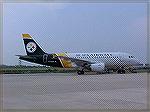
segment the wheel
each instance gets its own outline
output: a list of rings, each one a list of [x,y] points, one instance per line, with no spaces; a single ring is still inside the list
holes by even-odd
[[[84,71],[77,71],[78,75],[84,74]]]
[[[119,74],[121,74],[121,70],[120,69],[116,72]]]
[[[125,74],[125,70],[124,69],[120,69],[116,72],[119,74]]]
[[[123,68],[122,73],[123,74],[125,74],[125,70]]]

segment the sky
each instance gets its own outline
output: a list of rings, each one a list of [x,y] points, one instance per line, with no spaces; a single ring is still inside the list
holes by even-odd
[[[4,3],[3,6],[3,64],[8,65],[18,65],[18,58],[14,55],[26,55],[25,49],[21,35],[23,33],[29,33],[44,50],[49,53],[59,53],[63,52],[76,53],[81,53],[85,52],[89,53],[96,52],[126,52],[131,54],[135,56],[144,63],[146,63],[147,49],[147,3]],[[22,62],[23,65],[29,65],[32,63]]]

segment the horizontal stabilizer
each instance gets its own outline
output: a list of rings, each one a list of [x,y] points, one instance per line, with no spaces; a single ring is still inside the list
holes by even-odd
[[[24,56],[22,55],[14,55],[20,57],[20,56]]]

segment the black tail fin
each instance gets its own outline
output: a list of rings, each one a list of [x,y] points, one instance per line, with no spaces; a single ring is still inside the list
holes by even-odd
[[[22,34],[24,42],[27,55],[31,56],[32,55],[41,55],[46,54],[39,46],[32,38],[29,34]]]

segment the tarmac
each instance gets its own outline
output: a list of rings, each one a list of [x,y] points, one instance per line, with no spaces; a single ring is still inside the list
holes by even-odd
[[[3,109],[41,109],[59,110],[60,109],[92,109],[96,110],[103,109],[133,109],[138,110],[147,109],[148,103],[147,98],[148,100],[148,87],[147,89],[148,79],[147,81],[148,73],[120,74],[100,74],[94,75],[90,74],[86,75],[78,75],[75,73],[45,73],[43,74],[3,74]]]

